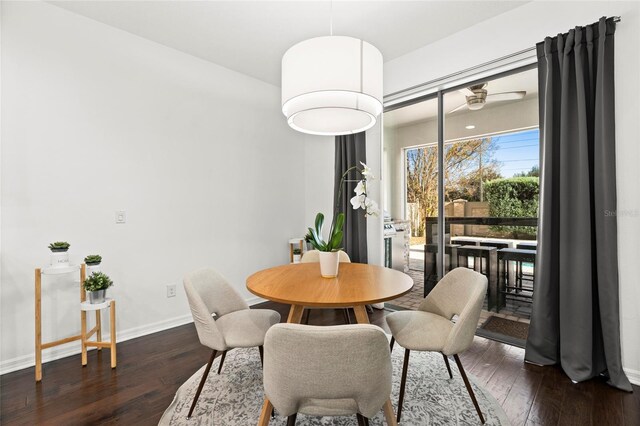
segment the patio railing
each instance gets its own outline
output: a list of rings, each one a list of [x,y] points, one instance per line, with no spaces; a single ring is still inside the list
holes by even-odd
[[[501,226],[538,227],[538,218],[532,217],[511,217],[507,218],[487,217],[445,217],[444,232],[445,255],[444,273],[458,266],[458,256],[457,249],[462,245],[453,243],[451,238],[465,239],[465,235],[451,236],[451,225],[481,225],[494,227]],[[504,301],[505,288],[504,281],[509,280],[507,273],[513,278],[513,273],[507,266],[499,274],[498,255],[498,249],[490,250],[486,255],[484,273],[487,277],[489,282],[488,299],[488,310],[499,310]],[[427,217],[426,222],[426,240],[424,256],[424,297],[431,291],[438,281],[436,261],[438,234],[438,217]],[[512,247],[517,238],[509,238],[488,235],[484,240],[491,241],[484,244],[496,247],[496,243],[504,242],[505,247]],[[478,241],[479,246],[483,246],[482,239],[476,236],[471,239]],[[478,269],[476,263],[474,258],[474,268]],[[480,259],[480,269],[482,269],[482,259]],[[465,265],[469,266],[465,260]]]

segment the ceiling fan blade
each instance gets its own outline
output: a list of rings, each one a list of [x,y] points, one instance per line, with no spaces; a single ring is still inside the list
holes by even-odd
[[[475,94],[470,88],[466,87],[466,88],[459,89],[458,91],[465,96],[474,96]]]
[[[521,99],[526,95],[526,91],[515,91],[511,92],[507,92],[497,93],[487,95],[486,102],[497,102],[502,101],[517,100]]]
[[[448,112],[448,113],[452,113],[458,111],[467,107],[467,103],[466,102],[461,105]]]

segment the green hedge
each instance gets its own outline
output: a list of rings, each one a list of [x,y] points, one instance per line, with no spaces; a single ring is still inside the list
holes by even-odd
[[[487,182],[484,187],[485,197],[489,204],[490,217],[538,217],[539,189],[538,177],[515,177],[513,178],[499,179]],[[536,227],[500,226],[492,227],[493,230],[511,233],[516,238],[535,238],[536,234]]]

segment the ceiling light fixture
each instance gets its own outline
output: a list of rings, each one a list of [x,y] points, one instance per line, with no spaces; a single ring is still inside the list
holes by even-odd
[[[469,125],[465,126],[466,129],[470,130],[475,129],[475,125]]]
[[[289,48],[282,58],[282,110],[291,128],[304,133],[319,135],[342,135],[362,132],[372,127],[382,111],[382,77],[383,61],[381,52],[372,45],[360,39],[344,36],[333,36],[332,12],[331,11],[330,28],[330,36],[317,37],[300,42]]]

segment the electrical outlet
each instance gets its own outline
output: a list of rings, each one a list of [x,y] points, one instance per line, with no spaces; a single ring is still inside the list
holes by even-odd
[[[166,286],[167,294],[167,298],[175,297],[176,295],[176,285],[174,284],[170,284]]]

